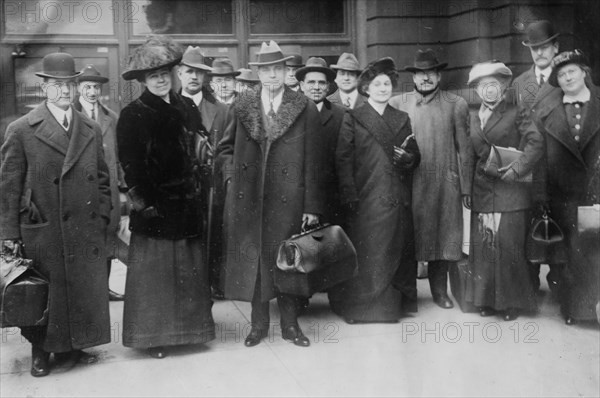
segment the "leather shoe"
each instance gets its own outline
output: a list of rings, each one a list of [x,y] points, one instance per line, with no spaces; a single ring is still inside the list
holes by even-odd
[[[292,342],[297,346],[306,347],[310,346],[310,341],[303,333],[298,325],[292,325],[282,329],[282,337],[286,340]]]
[[[31,372],[30,372],[33,377],[40,377],[47,376],[50,372],[49,361],[50,353],[44,351],[40,348],[32,347],[32,361]]]
[[[511,308],[507,310],[506,310],[503,317],[504,321],[511,321],[517,319],[517,318],[519,314],[517,309]]]
[[[451,299],[446,294],[444,295],[438,295],[433,297],[434,302],[440,307],[445,309],[449,309],[454,307],[454,305]]]
[[[256,328],[252,328],[249,334],[246,338],[243,344],[247,347],[251,347],[255,346],[259,344],[263,338],[267,336],[267,332],[261,329]]]
[[[117,293],[109,289],[109,301],[123,301],[124,299],[124,295]]]
[[[480,316],[484,317],[488,317],[493,315],[496,313],[495,310],[489,307],[481,307],[479,311],[480,312]]]
[[[159,346],[158,347],[154,347],[148,348],[148,353],[152,358],[161,359],[165,358],[168,354],[166,348],[167,347]]]

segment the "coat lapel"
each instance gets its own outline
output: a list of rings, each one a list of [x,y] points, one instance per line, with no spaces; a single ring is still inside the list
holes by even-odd
[[[562,102],[559,102],[544,118],[544,125],[548,133],[560,142],[577,158],[583,163],[584,161],[576,142],[571,135],[569,126],[567,120],[567,116]]]
[[[63,175],[69,171],[77,161],[87,146],[92,140],[95,134],[91,120],[85,119],[77,112],[73,112],[73,122],[71,137],[62,170]]]
[[[324,127],[333,115],[333,111],[331,109],[331,104],[328,100],[324,100],[323,102],[323,106],[320,112],[320,117],[321,123]]]
[[[65,131],[62,127],[56,120],[49,110],[44,102],[28,114],[28,123],[32,126],[39,124],[34,133],[34,136],[40,140],[64,155],[66,155],[69,145],[69,139]]]
[[[202,117],[202,121],[206,130],[210,133],[216,114],[216,106],[205,98],[203,98],[200,104],[200,112]]]
[[[99,104],[98,102],[99,108],[98,106],[99,109],[97,121],[100,125],[103,138],[105,136],[110,126],[112,120],[111,119],[103,105]]]
[[[388,105],[382,117],[371,105],[368,104],[358,109],[352,111],[351,114],[359,124],[361,124],[375,139],[380,145],[384,152],[388,157],[391,163],[393,163],[393,149],[394,145],[400,146],[402,142],[396,142],[397,138],[395,132],[397,130],[401,130],[406,122],[406,117]],[[389,112],[393,110],[397,112]]]
[[[597,95],[594,90],[590,90],[592,91],[589,103],[588,104],[589,107],[582,125],[581,140],[580,144],[582,149],[583,150],[594,136],[599,133],[600,129],[600,118],[597,116],[600,115],[600,99]]]
[[[483,131],[486,136],[489,134],[490,130],[492,130],[495,125],[500,121],[503,115],[506,110],[507,105],[506,100],[503,99],[501,103],[496,106],[492,112],[492,114],[484,127]]]

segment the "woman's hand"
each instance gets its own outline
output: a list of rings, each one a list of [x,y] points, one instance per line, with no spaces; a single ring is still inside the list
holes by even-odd
[[[407,164],[411,163],[414,159],[414,155],[411,154],[402,148],[397,146],[394,146],[394,150],[393,159],[395,163],[396,164],[400,163],[401,164]]]
[[[502,181],[507,182],[515,182],[517,181],[519,177],[517,173],[512,166],[513,165],[509,165],[498,169],[499,174],[500,172],[500,177]]]
[[[319,216],[314,214],[304,213],[302,217],[302,225],[305,226],[309,226],[320,223],[319,222]]]

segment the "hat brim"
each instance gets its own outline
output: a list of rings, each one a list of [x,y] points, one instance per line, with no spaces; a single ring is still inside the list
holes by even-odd
[[[440,63],[440,64],[429,66],[425,68],[420,68],[413,66],[406,66],[404,69],[405,71],[414,72],[430,70],[442,70],[446,68],[448,64],[449,63]]]
[[[209,72],[213,71],[213,68],[207,65],[203,64],[188,63],[183,61],[179,64],[187,66],[191,68],[199,69],[204,71]]]
[[[340,66],[336,64],[333,64],[329,67],[333,70],[343,70],[345,71],[356,72],[360,73],[364,70],[359,68],[359,69],[342,66]]]
[[[523,45],[527,47],[533,47],[540,46],[555,40],[560,34],[561,33],[557,33],[552,36],[542,41],[538,42],[532,43],[528,41],[523,41],[522,44]]]
[[[90,81],[95,82],[101,83],[105,83],[109,81],[109,79],[105,77],[101,76],[79,76],[77,79],[78,82]]]
[[[317,66],[306,66],[299,69],[295,72],[295,76],[298,81],[304,80],[305,75],[310,72],[320,72],[325,74],[327,78],[330,82],[334,80],[336,76],[335,72],[329,68]]]
[[[231,72],[225,72],[221,73],[215,72],[209,72],[208,75],[211,76],[234,76],[232,77],[238,76],[242,73],[238,71],[233,71]]]
[[[289,56],[281,59],[264,62],[249,62],[248,64],[252,66],[264,66],[271,65],[279,63],[286,63],[284,62],[291,59],[295,57],[293,56]]]
[[[247,83],[260,83],[260,80],[258,79],[255,80],[240,78],[235,79],[240,82]]]
[[[143,77],[146,73],[163,68],[167,68],[172,69],[175,65],[179,64],[182,58],[180,57],[176,59],[167,63],[156,66],[151,68],[141,69],[134,69],[128,70],[122,73],[122,78],[125,80],[132,80],[136,79],[140,80],[140,77],[144,78]]]
[[[60,75],[53,75],[48,73],[40,72],[36,72],[35,75],[39,77],[46,78],[65,79],[65,80],[72,79],[76,78],[82,74],[82,72],[77,72],[73,75],[66,75],[68,76]]]

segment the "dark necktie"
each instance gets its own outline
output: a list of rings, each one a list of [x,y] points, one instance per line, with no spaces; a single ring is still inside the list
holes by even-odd
[[[65,129],[68,129],[69,123],[65,112],[64,118],[62,123]]]
[[[345,101],[344,105],[349,108],[351,107],[350,98],[348,97],[350,96],[346,97],[346,101]]]
[[[271,100],[270,105],[270,109],[267,115],[272,119],[276,116],[276,113],[274,111],[273,103]]]
[[[91,111],[91,119],[95,121],[96,120],[95,113],[95,108],[93,107]]]
[[[545,82],[544,75],[542,74],[540,74],[539,85],[539,87],[542,87],[543,86]]]

